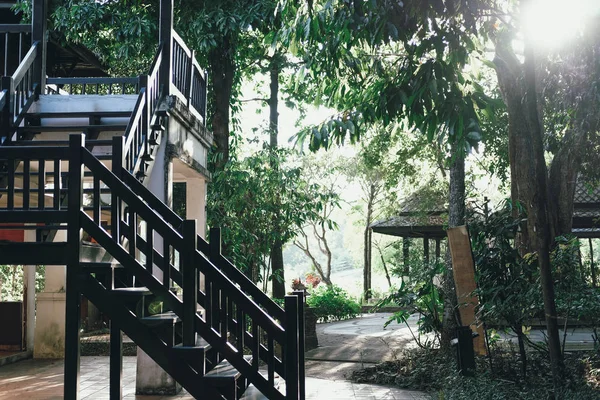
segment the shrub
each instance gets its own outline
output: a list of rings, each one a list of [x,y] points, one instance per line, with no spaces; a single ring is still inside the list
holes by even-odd
[[[340,321],[357,317],[360,313],[360,305],[348,295],[346,291],[335,285],[320,287],[313,291],[307,298],[307,303],[314,311],[319,322]]]

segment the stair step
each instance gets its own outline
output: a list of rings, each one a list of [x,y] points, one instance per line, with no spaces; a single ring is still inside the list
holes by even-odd
[[[108,262],[80,262],[80,265],[83,270],[89,273],[98,273],[102,272],[103,273],[108,272],[115,269],[122,269],[123,267],[121,264]]]
[[[18,127],[18,134],[27,133],[56,132],[82,132],[93,131],[97,132],[100,131],[104,132],[111,131],[125,131],[128,125],[118,124],[106,124],[104,125],[76,125],[54,126],[34,126]]]
[[[147,316],[140,319],[141,322],[149,326],[155,326],[161,324],[175,324],[181,322],[181,318],[173,312],[169,311],[170,312],[166,312],[158,314]]]
[[[106,118],[110,117],[119,118],[126,118],[131,116],[131,111],[101,111],[79,112],[68,112],[59,111],[55,112],[28,113],[25,115],[25,119],[46,118],[82,118],[95,117]]]
[[[206,375],[206,378],[217,381],[224,380],[236,380],[241,377],[241,373],[226,360],[224,359],[214,368]],[[251,355],[244,355],[244,359],[249,363],[253,360]]]
[[[219,364],[204,376],[204,379],[212,386],[218,389],[227,400],[238,400],[238,393],[245,389],[245,380],[240,372],[226,360],[222,360]],[[253,357],[249,355],[244,355],[245,360],[250,363]]]
[[[155,157],[151,154],[147,153],[145,153],[142,157],[143,160],[147,162],[150,161],[154,161]]]
[[[145,296],[151,295],[152,293],[148,288],[144,287],[129,287],[125,288],[117,288],[110,291],[115,295],[136,297]]]
[[[199,376],[204,376],[206,372],[206,362],[211,360],[207,360],[207,354],[212,348],[212,346],[202,338],[198,337],[195,347],[178,345],[172,347],[173,351],[193,368],[197,372]]]

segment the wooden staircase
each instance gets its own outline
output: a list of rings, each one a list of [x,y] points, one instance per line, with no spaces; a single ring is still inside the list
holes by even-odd
[[[13,74],[2,78],[0,90],[0,217],[3,229],[31,229],[37,232],[38,241],[25,243],[0,243],[1,262],[9,264],[67,265],[66,315],[65,398],[77,400],[79,389],[80,296],[85,296],[110,318],[111,345],[110,399],[119,399],[122,394],[122,334],[126,334],[160,366],[196,398],[235,400],[259,392],[265,399],[304,399],[304,345],[303,292],[298,292],[286,297],[284,309],[276,304],[222,255],[219,229],[211,229],[209,243],[198,235],[195,220],[183,220],[145,186],[167,126],[168,114],[161,105],[168,96],[177,96],[204,122],[206,102],[206,77],[183,41],[174,31],[161,29],[161,43],[149,74],[136,78],[47,78],[40,74],[44,43],[33,26],[32,45]],[[124,96],[131,96],[131,107],[71,107],[72,103],[90,102],[97,105],[116,95],[112,86],[135,87]],[[109,261],[91,261],[82,256],[82,242],[85,237],[110,254]],[[162,0],[161,15],[172,14],[172,1]],[[55,240],[58,231],[66,231],[66,241]],[[36,0],[34,12],[41,7]]]

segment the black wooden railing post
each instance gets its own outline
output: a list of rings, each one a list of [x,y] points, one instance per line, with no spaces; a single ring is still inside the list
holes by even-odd
[[[305,300],[305,291],[295,291],[292,293],[298,297],[298,332],[299,336],[298,341],[298,361],[299,397],[300,400],[305,400],[305,320],[304,316]]]
[[[291,296],[285,296],[284,304],[285,314],[285,328],[286,338],[284,359],[284,363],[286,382],[286,400],[299,400],[299,366],[298,364],[299,354],[298,321],[299,299],[295,294]]]
[[[10,76],[2,77],[1,84],[1,89],[6,90],[6,94],[5,107],[0,111],[2,115],[0,119],[1,123],[0,130],[0,135],[7,135],[6,139],[9,140],[10,138],[11,128],[13,120],[12,117],[12,110],[14,106],[14,79]]]
[[[173,27],[173,0],[160,0],[160,28],[159,43],[163,43],[163,53],[160,67],[159,78],[160,86],[162,86],[163,96],[167,96],[171,95],[172,65],[173,43],[173,37],[172,33]]]
[[[70,400],[77,399],[79,390],[80,343],[80,309],[81,295],[78,283],[80,268],[80,247],[82,234],[81,217],[83,194],[83,184],[84,170],[82,160],[82,150],[85,144],[85,135],[75,134],[69,137],[69,149],[68,202],[67,247],[66,298],[65,354],[64,385],[64,398]]]
[[[184,315],[183,322],[183,346],[196,346],[196,329],[195,325],[197,305],[198,282],[196,278],[195,269],[195,258],[197,246],[197,224],[196,220],[185,220],[183,224],[184,252],[181,256],[184,257],[182,276],[183,282],[183,311]]]
[[[199,110],[202,114],[204,124],[206,125],[207,107],[207,98],[208,76],[208,72],[204,70],[204,85],[202,89],[201,95],[202,99],[201,104],[201,110]]]
[[[39,83],[39,91],[44,94],[45,90],[46,80],[46,67],[47,45],[47,6],[48,0],[33,0],[32,27],[32,44],[39,41],[39,50],[38,57],[36,58],[33,72],[34,82]]]
[[[122,399],[122,387],[123,365],[122,361],[123,351],[123,334],[115,319],[110,319],[110,349],[109,392],[111,399]],[[122,206],[119,198],[115,191],[111,191],[111,234],[113,241],[120,244],[120,222],[122,218]],[[112,172],[120,179],[122,179],[122,174],[124,147],[124,142],[125,138],[122,136],[115,136],[112,140]],[[105,284],[108,290],[114,288],[114,282],[112,274],[107,274],[107,280]]]
[[[218,269],[219,263],[219,259],[221,256],[222,245],[221,232],[221,228],[211,227],[209,233],[209,259]],[[221,332],[220,327],[221,317],[220,308],[221,310],[219,290],[212,282],[207,282],[206,285],[210,285],[210,293],[211,297],[210,301],[211,309],[212,324],[211,326],[219,332]]]

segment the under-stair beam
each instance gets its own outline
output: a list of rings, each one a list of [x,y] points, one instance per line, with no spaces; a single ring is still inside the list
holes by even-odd
[[[66,289],[66,315],[65,338],[65,362],[64,385],[64,398],[68,400],[75,400],[79,398],[80,339],[81,314],[80,316],[81,293],[78,284],[80,265],[80,245],[82,237],[81,219],[83,195],[82,186],[84,171],[82,159],[82,149],[85,145],[85,135],[81,134],[69,136],[69,146],[70,154],[69,169],[68,218],[67,243],[68,254],[67,258]]]

